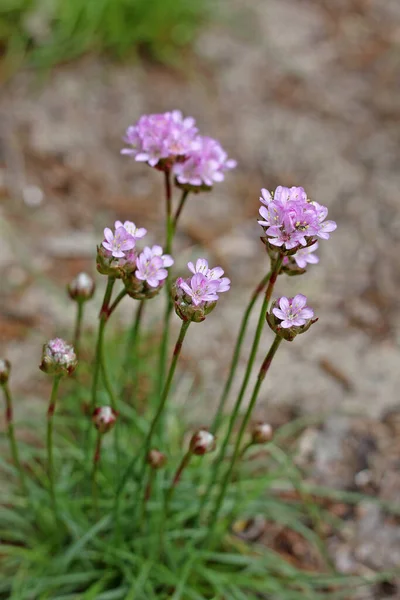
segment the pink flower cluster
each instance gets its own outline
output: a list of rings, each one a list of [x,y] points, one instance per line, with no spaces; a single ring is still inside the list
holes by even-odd
[[[191,303],[197,307],[203,305],[208,302],[215,302],[219,298],[218,294],[230,290],[230,282],[229,278],[223,276],[224,272],[221,267],[209,268],[207,259],[198,259],[195,266],[192,262],[187,263],[189,270],[193,273],[192,277],[187,279],[179,278],[176,283],[176,287],[181,289],[190,299]]]
[[[118,264],[122,267],[128,266],[136,268],[134,275],[138,279],[147,283],[150,288],[157,288],[163,280],[167,278],[168,274],[166,268],[171,266],[174,262],[171,256],[164,254],[161,246],[146,247],[139,253],[136,248],[136,241],[144,237],[147,232],[145,228],[137,228],[135,224],[129,221],[122,222],[117,220],[114,225],[115,229],[114,232],[109,228],[104,229],[104,238],[102,245],[111,258],[119,259]]]
[[[217,140],[199,135],[193,117],[184,117],[180,111],[175,111],[159,114],[143,115],[135,125],[128,127],[124,140],[130,146],[121,150],[122,154],[133,156],[136,161],[147,162],[150,166],[165,169],[171,169],[179,184],[197,187],[204,186],[211,187],[213,183],[224,180],[224,171],[232,169],[236,166],[236,161],[229,158]]]
[[[337,228],[335,221],[325,220],[329,210],[326,207],[308,199],[306,193],[302,187],[294,187],[290,188],[278,186],[273,194],[264,189],[260,190],[262,194],[260,198],[262,205],[259,210],[262,219],[257,222],[264,228],[269,244],[280,248],[284,251],[308,246],[316,238],[329,239],[329,234]],[[299,266],[308,262],[315,262],[315,258],[310,258],[310,252],[298,256],[300,263],[296,260]]]

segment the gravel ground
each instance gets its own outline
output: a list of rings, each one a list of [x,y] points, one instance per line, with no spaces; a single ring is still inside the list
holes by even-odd
[[[91,58],[59,68],[42,81],[35,73],[21,72],[4,86],[0,98],[0,216],[1,238],[0,269],[2,280],[0,327],[4,352],[16,363],[14,383],[32,402],[21,410],[33,411],[41,400],[32,383],[42,340],[71,325],[73,314],[62,287],[81,268],[93,270],[94,249],[104,226],[116,218],[129,218],[149,228],[155,241],[162,232],[163,199],[160,175],[119,155],[123,131],[142,113],[178,108],[196,117],[203,132],[218,137],[240,166],[210,193],[190,199],[176,240],[178,271],[188,259],[205,252],[213,261],[223,265],[233,282],[232,290],[205,323],[193,327],[185,347],[186,365],[202,380],[202,400],[192,407],[190,417],[197,420],[214,404],[231,354],[235,331],[246,299],[265,270],[266,262],[257,222],[259,188],[301,184],[312,198],[326,204],[339,227],[329,242],[320,243],[320,263],[301,278],[279,279],[279,293],[305,292],[320,319],[305,337],[282,347],[262,393],[259,410],[268,412],[265,405],[291,406],[301,413],[320,411],[345,414],[345,426],[332,416],[313,438],[317,448],[316,473],[324,471],[324,455],[330,464],[337,450],[344,464],[342,442],[359,422],[360,413],[376,429],[399,407],[400,365],[400,313],[399,308],[400,258],[399,142],[400,136],[400,3],[395,0],[234,0],[222,4],[224,18],[199,37],[195,56],[184,59],[184,70],[178,73],[150,64],[119,66]],[[367,519],[383,537],[385,530],[375,510]],[[400,527],[392,522],[388,527],[394,543],[398,543]],[[127,302],[120,319],[127,320],[133,308]],[[390,472],[386,450],[379,447],[379,455]],[[271,342],[266,332],[259,358]],[[393,458],[393,472],[398,469],[399,447]],[[384,567],[392,563],[393,552],[382,559]],[[160,305],[154,300],[152,318],[157,315]],[[356,467],[343,478],[350,477],[362,469]],[[344,487],[341,475],[334,484]]]

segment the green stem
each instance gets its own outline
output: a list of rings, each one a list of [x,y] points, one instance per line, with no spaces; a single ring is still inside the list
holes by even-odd
[[[165,251],[168,255],[171,251],[172,240],[173,234],[172,206],[171,174],[169,169],[164,172],[165,178],[165,187],[166,209],[166,249]]]
[[[134,386],[134,381],[136,377],[136,371],[137,351],[140,327],[145,303],[145,300],[141,300],[138,305],[128,336],[127,344],[125,352],[125,360],[123,366],[123,372],[121,375],[121,379],[123,383],[121,387],[121,395],[123,395],[127,387],[129,376],[132,378],[133,388]]]
[[[279,255],[272,268],[266,292],[264,297],[254,338],[243,381],[229,421],[228,429],[224,439],[217,459],[213,466],[209,483],[205,494],[200,505],[199,519],[210,497],[212,489],[218,477],[219,471],[225,458],[228,446],[244,397],[248,385],[260,342],[262,332],[265,322],[265,318],[272,292],[283,261],[283,256]]]
[[[110,404],[113,410],[117,412],[117,401],[109,375],[105,359],[104,352],[104,348],[103,346],[101,361],[101,369],[105,388],[110,400]],[[121,456],[119,440],[119,433],[120,421],[118,418],[115,424],[113,433],[114,437],[114,447],[117,464],[117,473],[119,470],[120,460]]]
[[[47,447],[48,469],[50,496],[55,517],[58,521],[58,516],[56,499],[54,479],[53,443],[53,419],[56,403],[58,390],[61,378],[61,376],[54,377],[51,395],[47,413]]]
[[[7,434],[9,439],[10,449],[14,464],[18,471],[22,490],[25,495],[27,495],[27,490],[25,474],[22,467],[19,456],[18,448],[15,436],[14,430],[13,417],[12,398],[10,390],[7,382],[2,385],[6,403],[6,418]]]
[[[75,327],[74,333],[73,344],[75,351],[76,355],[79,356],[80,341],[81,335],[83,316],[84,302],[80,301],[77,301],[77,309]]]
[[[120,292],[114,301],[108,309],[107,318],[108,319],[115,310],[120,302],[127,294],[127,291],[124,287],[124,289],[120,291]]]
[[[181,462],[175,474],[171,484],[167,492],[165,499],[162,516],[160,524],[160,548],[162,548],[164,543],[164,538],[165,526],[167,522],[168,518],[170,505],[173,495],[174,491],[180,480],[184,470],[188,465],[192,457],[192,453],[190,448],[183,457]]]
[[[173,233],[175,233],[178,221],[184,206],[187,198],[189,194],[189,190],[183,190],[181,198],[173,220]]]
[[[212,433],[215,435],[220,425],[224,408],[231,389],[239,358],[242,345],[252,311],[259,296],[270,279],[271,271],[264,276],[264,277],[257,286],[252,295],[243,317],[239,331],[232,358],[228,377],[223,390],[215,417],[211,429]]]
[[[172,359],[167,378],[160,400],[157,411],[152,420],[149,431],[143,445],[143,450],[144,456],[141,471],[138,479],[139,483],[139,487],[142,484],[145,472],[148,453],[150,449],[153,436],[161,418],[167,401],[180,353],[186,333],[190,324],[190,321],[183,321],[182,323],[180,332],[174,350]]]
[[[99,430],[97,433],[97,437],[95,450],[93,458],[92,477],[91,476],[92,482],[92,498],[93,508],[96,519],[98,518],[98,499],[97,476],[98,466],[99,464],[101,452],[102,434]]]
[[[212,515],[209,527],[209,534],[206,540],[210,540],[213,536],[218,517],[221,509],[222,503],[226,494],[228,485],[229,485],[232,473],[239,455],[243,437],[247,428],[251,415],[255,406],[260,389],[278,348],[283,339],[277,334],[261,366],[254,388],[251,399],[240,427],[233,452],[228,469],[222,482],[220,492],[217,498],[214,511]]]

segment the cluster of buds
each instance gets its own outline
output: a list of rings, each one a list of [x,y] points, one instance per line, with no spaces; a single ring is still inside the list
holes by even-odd
[[[265,231],[264,243],[272,249],[288,256],[298,257],[293,259],[299,268],[304,269],[307,263],[318,262],[312,253],[316,248],[315,243],[318,239],[329,239],[331,232],[337,228],[335,221],[325,220],[329,210],[324,206],[307,198],[307,194],[302,187],[294,187],[290,188],[278,186],[273,194],[262,188],[260,200],[262,204],[259,210],[262,219],[258,221]],[[314,247],[309,253],[297,254],[300,249]]]
[[[78,363],[76,354],[72,345],[59,338],[55,338],[44,344],[42,352],[42,359],[39,368],[47,374],[54,376],[60,376],[69,375],[73,373]]]
[[[128,127],[124,139],[127,146],[120,153],[134,157],[136,161],[145,162],[150,166],[162,171],[172,171],[175,177],[175,181],[178,187],[195,192],[210,190],[215,182],[223,181],[226,170],[232,170],[236,165],[236,161],[229,159],[219,142],[212,138],[199,135],[194,119],[190,117],[184,118],[179,110],[158,114],[143,115],[135,125]]]
[[[150,466],[151,468],[156,470],[161,468],[165,466],[167,459],[166,455],[157,449],[156,450],[155,448],[150,450],[147,456],[147,462]]]
[[[307,306],[307,299],[303,294],[298,294],[292,298],[283,297],[279,298],[272,303],[270,311],[266,314],[266,319],[271,329],[278,335],[288,341],[292,341],[299,334],[303,333],[309,329],[311,325],[319,319],[313,319],[314,315],[313,309]]]
[[[219,298],[218,294],[230,290],[230,281],[227,277],[223,277],[224,272],[221,267],[209,268],[208,263],[206,259],[198,259],[195,266],[192,262],[188,262],[188,267],[193,275],[189,279],[178,278],[173,288],[174,305],[176,314],[184,321],[202,322],[210,312],[214,309]]]
[[[269,423],[265,422],[260,422],[255,424],[252,428],[251,433],[251,443],[255,445],[259,445],[267,443],[271,441],[273,437],[273,428]]]
[[[103,406],[95,409],[92,416],[92,420],[96,429],[98,430],[100,434],[104,434],[111,430],[114,426],[118,415],[114,409],[109,406]]]
[[[70,298],[78,303],[83,303],[89,300],[93,297],[95,290],[95,283],[92,277],[86,273],[81,272],[68,284],[67,289]]]
[[[4,385],[8,383],[9,378],[11,369],[11,363],[6,359],[0,359],[0,385]]]
[[[203,455],[211,452],[215,450],[216,444],[215,437],[212,433],[205,429],[201,429],[194,433],[190,442],[190,452],[195,455]]]

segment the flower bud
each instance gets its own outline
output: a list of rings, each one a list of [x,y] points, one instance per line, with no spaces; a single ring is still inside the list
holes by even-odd
[[[203,455],[207,453],[211,452],[215,449],[216,445],[215,439],[214,435],[205,429],[201,429],[195,433],[192,437],[190,444],[190,450],[193,454],[198,455]]]
[[[102,246],[101,245],[97,247],[96,266],[98,272],[104,275],[111,276],[117,278],[122,278],[124,271],[124,261],[114,258],[111,252]]]
[[[167,462],[167,458],[165,454],[161,452],[157,449],[151,449],[148,454],[147,457],[147,462],[150,466],[151,468],[155,469],[159,469],[163,467],[166,463]]]
[[[75,369],[78,362],[73,346],[69,344],[60,338],[56,338],[43,345],[41,365],[38,367],[44,372],[52,376],[70,375]]]
[[[264,444],[272,440],[273,436],[273,430],[272,426],[268,423],[264,422],[261,422],[254,425],[251,432],[252,438],[252,444]]]
[[[8,360],[4,359],[0,359],[0,385],[5,385],[8,381],[11,369],[11,364]]]
[[[92,418],[94,424],[97,430],[102,434],[104,434],[111,430],[115,424],[117,417],[117,413],[111,407],[107,406],[102,406],[104,407],[99,407],[94,410]]]
[[[307,298],[301,294],[297,294],[294,298],[281,297],[272,303],[270,310],[266,315],[266,319],[271,329],[278,335],[288,341],[293,341],[296,335],[306,332],[318,319],[313,319],[314,311],[310,307],[306,306]]]
[[[95,290],[95,282],[87,273],[81,272],[68,284],[67,289],[69,295],[71,299],[80,302],[84,302],[89,300],[93,297]]]

